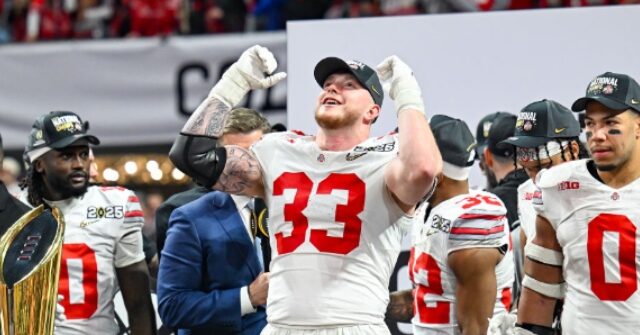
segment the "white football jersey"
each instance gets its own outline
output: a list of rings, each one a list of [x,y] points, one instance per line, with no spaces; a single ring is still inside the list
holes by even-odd
[[[56,335],[118,334],[118,327],[115,321],[113,299],[119,288],[115,270],[144,260],[141,230],[144,220],[138,199],[133,192],[121,187],[107,187],[91,186],[83,196],[59,201],[46,201],[50,206],[59,208],[64,216],[65,224],[64,242],[61,260],[58,294],[63,295],[64,299],[60,303],[65,309],[66,321],[56,321]]]
[[[505,253],[503,258],[496,267],[497,292],[494,308],[494,315],[507,312],[511,304],[511,290],[514,280],[514,265],[509,236],[509,229],[505,206],[497,196],[488,192],[472,190],[469,194],[459,195],[443,202],[432,208],[425,221],[424,215],[416,219],[412,234],[412,247],[409,268],[410,278],[414,284],[414,316],[412,320],[414,334],[430,335],[439,334],[460,334],[456,314],[456,298],[457,281],[452,269],[448,265],[448,255],[458,250],[474,248],[501,248]]]
[[[537,184],[541,191],[541,197],[534,202],[536,210],[542,216],[547,218],[556,231],[556,235],[564,256],[563,274],[567,289],[561,321],[564,334],[635,334],[640,328],[640,295],[638,291],[638,274],[640,249],[637,244],[640,239],[640,178],[619,189],[612,188],[596,179],[587,169],[587,159],[565,163],[542,172]]]
[[[288,133],[268,134],[251,148],[260,162],[263,173],[266,201],[269,207],[269,227],[272,255],[267,312],[269,323],[284,327],[312,328],[370,324],[382,324],[389,297],[388,284],[401,248],[402,230],[396,222],[405,215],[392,198],[384,182],[385,167],[397,155],[398,145],[396,135],[370,139],[347,151],[322,151],[312,137]]]
[[[532,241],[535,236],[536,228],[536,219],[537,215],[532,202],[535,197],[539,197],[539,191],[531,178],[518,187],[517,193],[518,195],[518,215],[521,228],[527,238],[527,241]]]

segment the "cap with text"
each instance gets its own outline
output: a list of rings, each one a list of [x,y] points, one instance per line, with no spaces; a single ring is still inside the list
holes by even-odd
[[[317,83],[323,88],[324,83],[329,76],[336,73],[351,73],[358,81],[370,94],[377,105],[382,106],[384,96],[383,89],[376,71],[364,63],[354,60],[348,60],[346,61],[336,57],[323,58],[315,67],[314,72],[314,77]]]
[[[80,140],[84,139],[89,143],[95,145],[101,144],[98,138],[87,133],[88,124],[82,121],[78,115],[72,112],[66,111],[54,111],[47,114],[41,115],[33,124],[25,150],[25,155],[31,163],[50,150],[64,148]]]
[[[479,122],[476,129],[476,139],[477,145],[475,149],[476,151],[476,158],[478,158],[484,154],[484,150],[487,145],[487,139],[489,135],[489,131],[494,121],[500,116],[508,112],[496,112],[487,115],[482,118]]]
[[[625,74],[607,72],[598,76],[591,81],[587,87],[585,96],[576,100],[571,107],[574,112],[579,112],[585,110],[588,103],[592,101],[597,101],[614,110],[623,111],[630,109],[636,112],[640,113],[640,85],[631,77]]]
[[[537,147],[555,139],[577,137],[580,133],[580,127],[579,123],[570,110],[556,101],[544,100],[534,102],[524,107],[518,115],[515,126],[514,135],[503,141],[498,144],[499,148],[509,144],[518,147]]]

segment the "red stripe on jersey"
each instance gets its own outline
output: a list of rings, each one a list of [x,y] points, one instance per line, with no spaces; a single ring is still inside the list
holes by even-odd
[[[302,136],[306,136],[306,135],[303,131],[294,129],[292,129],[291,132],[293,132],[295,134]]]
[[[452,228],[450,232],[451,234],[468,235],[489,235],[497,233],[504,231],[504,225],[500,225],[492,228],[487,229],[481,228],[470,228],[458,227]]]
[[[126,189],[126,188],[119,186],[102,186],[101,185],[100,190],[105,191],[114,190],[125,191]]]
[[[465,219],[469,220],[473,219],[494,220],[496,221],[504,219],[507,216],[503,215],[499,215],[481,214],[464,214],[459,217],[461,219]]]
[[[512,301],[512,296],[511,289],[509,288],[504,288],[501,293],[501,302],[505,308],[508,313],[510,310],[511,305]]]
[[[139,198],[136,196],[129,196],[128,198],[128,202],[135,203],[139,203]]]
[[[133,211],[125,212],[125,218],[138,217],[143,217],[143,212],[140,210],[135,210]]]

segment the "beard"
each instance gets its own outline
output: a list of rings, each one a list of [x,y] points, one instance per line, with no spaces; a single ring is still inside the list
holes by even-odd
[[[494,188],[498,185],[498,182],[496,177],[494,173],[490,169],[486,169],[485,171],[486,175],[487,185],[487,190],[490,190]]]
[[[63,177],[56,175],[51,174],[43,175],[50,187],[52,187],[55,191],[61,195],[62,199],[66,199],[72,197],[77,197],[83,195],[87,190],[89,185],[88,180],[88,175],[83,172],[76,172],[68,176]],[[80,175],[81,173],[85,180],[81,185],[74,186],[70,180],[72,176],[76,176]]]
[[[598,171],[607,172],[614,171],[617,167],[617,165],[613,164],[599,164],[595,163],[596,168]]]
[[[334,130],[346,127],[353,124],[358,120],[359,116],[354,113],[350,113],[343,110],[339,112],[335,111],[320,111],[322,107],[321,106],[316,109],[315,118],[316,121],[320,127],[325,129]]]

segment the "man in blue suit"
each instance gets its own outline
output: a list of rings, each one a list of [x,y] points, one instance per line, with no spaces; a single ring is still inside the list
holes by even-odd
[[[179,329],[177,334],[237,334],[248,335],[259,334],[266,323],[266,315],[264,307],[267,298],[269,273],[264,272],[254,242],[255,228],[251,224],[251,211],[247,208],[253,199],[242,196],[232,196],[216,190],[174,210],[170,218],[166,241],[160,262],[157,291],[160,317],[165,325]],[[254,110],[240,108],[231,112],[225,124],[224,135],[219,139],[226,145],[235,145],[247,148],[271,128],[264,117]]]

